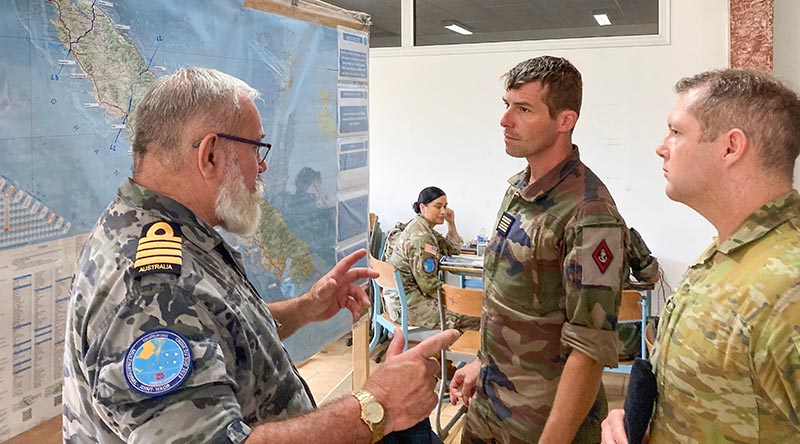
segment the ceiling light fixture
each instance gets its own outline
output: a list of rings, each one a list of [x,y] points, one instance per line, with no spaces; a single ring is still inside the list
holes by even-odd
[[[464,25],[455,21],[451,20],[447,20],[442,22],[442,26],[451,31],[463,35],[472,35],[474,32]]]
[[[605,26],[612,25],[612,21],[611,20],[606,12],[598,11],[594,11],[593,16],[599,26]]]

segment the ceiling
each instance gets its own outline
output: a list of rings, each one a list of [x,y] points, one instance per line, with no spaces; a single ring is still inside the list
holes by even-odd
[[[658,34],[658,0],[415,0],[415,45],[470,43],[475,42],[509,41],[617,35]],[[372,47],[391,46],[400,46],[401,0],[326,0],[327,2],[347,9],[365,12],[371,14],[373,24],[371,30]],[[475,33],[471,36],[461,36],[446,29],[441,25],[444,20],[453,20],[465,25]],[[598,26],[593,17],[595,10],[607,13],[614,25],[602,27]]]

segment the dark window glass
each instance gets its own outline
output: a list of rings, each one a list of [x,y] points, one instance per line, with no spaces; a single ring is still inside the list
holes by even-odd
[[[440,0],[415,0],[415,46],[554,39],[615,36],[658,35],[658,0]],[[455,22],[470,30],[473,35],[461,35],[444,27]],[[601,26],[594,15],[603,21],[603,13],[611,25]]]
[[[370,31],[370,48],[393,47],[401,47],[401,0],[326,0],[326,3],[332,4],[350,10],[364,12],[370,14],[372,19],[372,25]]]

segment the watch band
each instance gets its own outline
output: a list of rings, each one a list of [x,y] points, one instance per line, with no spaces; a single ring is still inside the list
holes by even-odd
[[[362,421],[368,426],[372,433],[371,443],[375,443],[384,437],[386,420],[384,408],[376,398],[370,393],[363,390],[351,393],[359,401],[360,407],[360,413]]]

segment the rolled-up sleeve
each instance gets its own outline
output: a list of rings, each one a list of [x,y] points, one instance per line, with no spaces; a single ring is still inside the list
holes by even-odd
[[[564,269],[564,287],[566,291],[565,309],[567,321],[562,328],[562,345],[569,350],[578,350],[605,366],[616,367],[618,363],[616,324],[625,269],[626,233],[627,227],[611,206],[603,202],[590,202],[582,208],[567,227]]]

